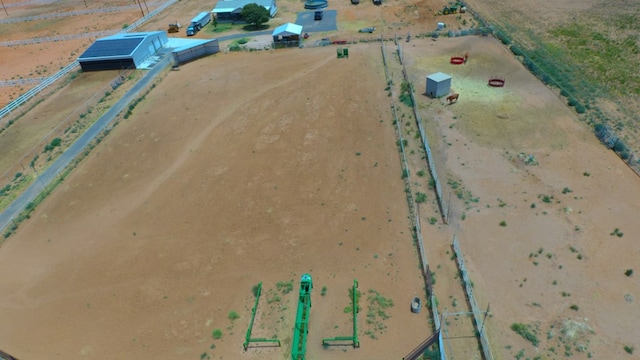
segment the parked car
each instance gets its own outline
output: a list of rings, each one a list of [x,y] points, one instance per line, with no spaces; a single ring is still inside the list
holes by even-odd
[[[360,29],[359,32],[362,33],[373,33],[375,30],[375,26],[373,27],[369,27]]]

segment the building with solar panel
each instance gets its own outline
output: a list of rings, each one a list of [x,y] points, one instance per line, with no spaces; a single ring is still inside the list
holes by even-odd
[[[168,39],[167,34],[163,31],[157,31],[153,32],[127,33],[121,33],[96,40],[78,59],[78,60],[83,71],[108,70],[118,70],[131,68],[133,67],[138,68],[146,60],[155,54],[168,43]]]

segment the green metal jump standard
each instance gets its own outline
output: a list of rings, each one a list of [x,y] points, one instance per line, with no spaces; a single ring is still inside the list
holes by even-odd
[[[311,275],[307,274],[303,274],[301,277],[300,284],[299,298],[294,330],[292,348],[292,360],[306,360],[306,344],[308,329],[309,313],[311,305],[311,291],[313,287]]]
[[[257,285],[256,298],[255,303],[253,308],[250,322],[243,345],[245,352],[249,347],[249,343],[277,343],[277,346],[281,346],[280,340],[276,339],[258,338],[251,338],[251,334],[258,305],[261,293],[262,285],[262,281]]]
[[[358,339],[357,328],[357,314],[359,311],[357,303],[357,294],[358,282],[354,279],[353,287],[351,293],[352,306],[351,307],[352,311],[353,325],[353,336],[340,336],[332,338],[326,338],[322,340],[323,347],[324,346],[338,345],[332,343],[336,342],[347,341],[351,341],[354,348],[359,348],[360,344]]]

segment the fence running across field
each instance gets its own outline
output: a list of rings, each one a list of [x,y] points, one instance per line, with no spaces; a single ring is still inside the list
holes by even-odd
[[[52,42],[56,42],[72,40],[82,38],[87,38],[100,37],[114,34],[118,32],[117,30],[106,30],[104,31],[90,32],[74,34],[70,34],[47,37],[42,37],[27,39],[16,40],[8,41],[4,41],[0,42],[0,46],[6,47],[13,46],[22,46],[43,43]]]
[[[0,80],[0,87],[10,87],[24,85],[31,85],[40,83],[48,78],[44,77],[38,77],[36,78],[24,78],[20,79],[4,80]]]
[[[52,76],[46,79],[36,86],[9,103],[9,104],[0,110],[0,119],[2,119],[11,112],[24,104],[49,86],[75,69],[79,65],[78,61],[75,61],[65,67]]]
[[[440,316],[437,307],[437,301],[431,285],[431,276],[423,240],[422,236],[420,216],[417,210],[418,208],[411,189],[411,182],[402,133],[395,103],[391,95],[391,107],[396,128],[396,132],[402,165],[404,173],[405,189],[415,237],[421,261],[421,267],[425,281],[425,288],[426,288],[433,320],[434,330],[438,332],[438,344],[441,360],[446,360],[446,355],[444,350],[442,334],[439,330],[441,329]],[[379,39],[381,43],[381,49],[384,68],[387,84],[392,84],[392,79],[388,70],[388,66],[384,43],[385,39],[382,35]]]
[[[404,80],[409,85],[409,93],[412,105],[412,109],[420,134],[421,140],[423,144],[423,149],[426,154],[426,159],[430,174],[434,182],[434,186],[436,194],[436,198],[443,222],[448,224],[448,209],[445,208],[441,184],[436,169],[435,162],[433,158],[426,133],[423,126],[421,118],[418,111],[413,85],[410,80],[404,61],[400,44],[396,40],[397,46],[397,51],[398,57],[402,66],[402,72]]]
[[[484,325],[484,321],[479,318],[484,312],[480,311],[473,293],[473,286],[468,276],[462,252],[460,249],[456,236],[454,236],[452,245],[455,253],[460,272],[464,285],[468,300],[472,310],[474,323],[478,332],[483,353],[485,360],[493,360],[493,356],[491,352]]]
[[[75,70],[79,65],[78,61],[76,60],[65,67],[50,77],[46,79],[36,86],[9,103],[4,108],[0,109],[0,120],[2,119],[10,113],[26,103],[42,91],[70,72]],[[163,4],[121,31],[120,32],[126,33],[134,30],[148,20],[175,3],[180,0],[169,0]]]
[[[132,5],[128,5],[113,7],[108,7],[89,9],[80,10],[76,11],[64,12],[51,12],[46,14],[31,16],[14,18],[0,19],[0,24],[8,24],[50,19],[85,15],[99,13],[107,13],[125,11],[129,10],[138,9],[140,5],[134,4]],[[151,4],[157,4],[156,2]]]

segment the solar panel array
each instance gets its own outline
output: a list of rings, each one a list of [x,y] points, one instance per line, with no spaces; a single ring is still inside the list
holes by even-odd
[[[94,58],[120,56],[131,55],[136,47],[144,40],[144,36],[137,36],[135,37],[99,39],[92,45],[80,56],[79,60]]]

